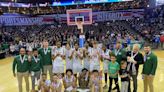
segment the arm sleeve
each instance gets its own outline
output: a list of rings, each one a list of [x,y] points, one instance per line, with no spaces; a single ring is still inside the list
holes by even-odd
[[[17,64],[16,58],[15,56],[13,63],[13,68],[12,66],[13,72],[14,73],[15,73],[15,69]]]
[[[139,64],[143,64],[144,62],[144,58],[142,54],[138,54],[141,56],[138,57],[140,57],[138,61],[136,62]]]
[[[154,56],[152,59],[152,64],[153,66],[150,74],[155,75],[156,70],[157,66],[157,56]]]

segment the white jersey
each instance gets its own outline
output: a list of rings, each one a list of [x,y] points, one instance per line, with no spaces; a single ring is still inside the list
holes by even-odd
[[[65,56],[66,65],[66,69],[72,69],[73,65],[72,60],[70,57],[72,54],[72,49],[69,49],[69,50],[65,48],[64,54]]]
[[[10,47],[10,51],[13,52],[15,51],[15,45],[11,45]]]
[[[108,49],[106,49],[106,51],[101,50],[101,55],[103,59],[103,61],[108,61],[110,59],[110,55],[109,57],[110,50]]]
[[[59,47],[61,48],[54,47],[53,52],[52,50],[52,55],[56,56],[58,54],[60,55],[56,57],[53,62],[53,73],[64,73],[64,61],[62,57],[64,55],[64,51],[63,48]]]
[[[81,72],[82,68],[83,68],[82,63],[82,59],[81,61],[80,57],[83,57],[83,53],[81,49],[75,50],[74,48],[73,53],[73,73],[77,73]]]
[[[101,51],[97,48],[91,48],[90,53],[90,62],[93,63],[99,64],[100,62],[99,58],[100,52]]]
[[[54,47],[54,49],[52,51],[52,55],[56,56],[58,54],[60,55],[58,56],[53,60],[57,62],[62,62],[63,61],[62,57],[64,54],[64,49],[60,47],[61,48]]]
[[[82,61],[80,58],[81,57],[83,57],[83,53],[81,49],[75,50],[74,48],[73,53],[73,61],[74,63],[78,63]]]
[[[103,59],[103,69],[106,74],[108,71],[108,65],[110,57],[109,55],[110,51],[111,50],[106,49],[106,51],[101,50],[103,51],[101,51],[101,56]]]
[[[99,60],[100,50],[97,48],[91,48],[90,55],[90,71],[97,70],[99,71],[100,69],[100,58]]]
[[[88,47],[88,49],[84,48],[83,51],[84,49],[84,62],[83,60],[84,64],[84,68],[88,69],[89,71],[90,63],[90,59],[89,55],[91,51],[91,47]]]
[[[57,83],[53,82],[50,84],[55,88],[59,88],[60,86],[61,85],[62,85],[61,81],[57,81]]]

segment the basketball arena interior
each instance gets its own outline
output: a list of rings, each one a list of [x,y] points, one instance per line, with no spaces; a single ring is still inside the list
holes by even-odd
[[[0,0],[0,92],[164,92],[164,35],[164,0]]]

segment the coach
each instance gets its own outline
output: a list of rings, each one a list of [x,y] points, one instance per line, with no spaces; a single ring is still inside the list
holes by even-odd
[[[134,44],[133,46],[133,50],[132,51],[128,51],[127,54],[127,59],[128,63],[127,70],[128,70],[131,77],[132,77],[133,83],[133,89],[134,87],[133,92],[137,92],[137,79],[139,66],[141,63],[142,65],[144,61],[143,56],[139,51],[139,44]],[[130,84],[129,86],[129,91],[130,89]]]
[[[26,84],[26,92],[29,92],[29,73],[30,69],[29,65],[30,65],[28,60],[28,56],[24,54],[26,53],[24,52],[26,52],[24,48],[20,48],[20,55],[19,55],[14,58],[13,65],[13,74],[15,78],[16,76],[15,69],[17,66],[17,74],[18,84],[19,92],[22,92],[22,81],[24,77]]]
[[[39,51],[40,56],[41,54],[42,59],[43,69],[43,73],[47,74],[47,70],[48,71],[51,79],[52,79],[52,64],[51,51],[51,47],[50,49],[49,44],[47,40],[43,40],[43,48],[40,48]]]
[[[150,90],[150,92],[154,92],[153,82],[156,71],[157,65],[157,57],[151,50],[150,46],[148,45],[144,46],[145,55],[144,58],[144,64],[142,73],[144,78],[144,92],[147,92],[148,90],[148,86]]]

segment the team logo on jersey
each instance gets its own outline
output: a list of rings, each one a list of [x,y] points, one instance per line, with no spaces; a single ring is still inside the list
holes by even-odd
[[[147,57],[147,59],[150,59],[150,57]]]

